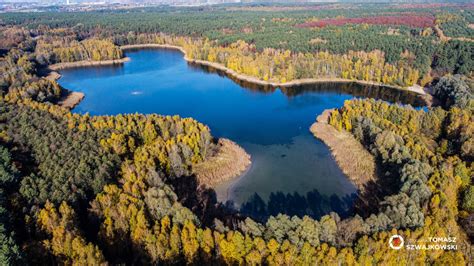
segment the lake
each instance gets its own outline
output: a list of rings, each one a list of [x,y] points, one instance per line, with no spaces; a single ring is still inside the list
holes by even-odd
[[[233,181],[216,186],[217,197],[222,201],[229,201],[243,213],[259,220],[280,212],[292,215],[310,215],[317,218],[331,211],[336,211],[342,216],[349,216],[356,189],[339,169],[326,146],[309,132],[309,127],[324,109],[340,107],[345,101],[354,97],[371,97],[393,102],[399,102],[420,105],[421,101],[415,94],[382,87],[343,83],[329,83],[289,88],[262,87],[235,81],[215,70],[188,64],[179,51],[158,49],[127,50],[126,55],[132,59],[122,65],[78,68],[62,70],[59,82],[64,88],[85,93],[85,98],[73,111],[79,113],[89,113],[93,115],[111,115],[129,113],[154,113],[194,118],[210,127],[213,136],[231,139],[243,147],[252,156],[252,165],[244,175]]]

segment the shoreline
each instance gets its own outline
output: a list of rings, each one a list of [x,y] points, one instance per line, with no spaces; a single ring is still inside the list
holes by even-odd
[[[364,191],[365,185],[369,182],[377,180],[375,159],[350,133],[343,130],[339,131],[328,123],[330,114],[333,109],[328,109],[323,111],[323,113],[318,116],[316,122],[311,125],[310,130],[313,135],[325,143],[329,148],[331,154],[342,171],[347,177],[360,191]]]
[[[218,141],[218,150],[216,154],[204,161],[193,166],[193,172],[196,176],[199,184],[212,188],[214,188],[226,182],[232,182],[236,180],[249,169],[252,163],[251,160],[251,156],[240,146],[229,139],[221,138]]]
[[[63,92],[61,97],[57,102],[58,105],[65,108],[71,110],[76,106],[85,98],[85,94],[81,92],[72,91],[62,88]]]
[[[242,172],[238,175],[231,179],[217,183],[213,188],[216,194],[217,201],[223,203],[224,203],[230,200],[229,195],[230,197],[230,192],[234,187],[241,179],[241,178],[245,176],[255,164],[253,161],[247,168],[246,170]]]
[[[52,71],[56,71],[65,69],[70,68],[82,67],[95,66],[102,66],[109,65],[122,64],[122,63],[130,61],[130,57],[124,57],[120,59],[107,60],[97,61],[87,60],[72,62],[66,62],[53,64],[48,66],[47,68]]]
[[[61,74],[57,73],[59,72],[54,71],[50,71],[47,76],[43,77],[51,81],[55,81],[60,79],[61,78]]]
[[[155,48],[170,49],[177,50],[181,51],[185,56],[186,54],[186,53],[184,49],[182,47],[174,45],[164,44],[155,44],[151,43],[149,44],[143,44],[123,45],[118,47],[123,50],[143,49],[146,48]]]
[[[71,110],[81,102],[85,96],[85,94],[81,92],[72,91],[67,89],[60,86],[61,88],[61,93],[60,97],[56,103],[56,104],[60,106],[68,109]],[[61,74],[55,71],[50,71],[47,76],[43,77],[46,79],[51,81],[55,81],[61,78]]]

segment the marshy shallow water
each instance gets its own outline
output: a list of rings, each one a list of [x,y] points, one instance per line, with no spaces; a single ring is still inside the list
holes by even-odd
[[[159,49],[139,49],[125,52],[132,60],[120,66],[107,66],[67,69],[61,71],[62,77],[59,82],[64,88],[85,93],[86,97],[73,111],[79,113],[89,113],[93,115],[111,115],[127,113],[156,113],[166,115],[179,115],[183,117],[192,117],[209,126],[214,136],[227,138],[239,143],[252,157],[252,165],[245,174],[238,179],[216,186],[217,197],[221,200],[229,200],[244,213],[258,219],[263,219],[270,214],[282,213],[301,215],[308,214],[316,218],[331,211],[336,211],[342,215],[349,214],[356,188],[351,184],[338,167],[326,146],[309,132],[309,127],[324,109],[340,107],[345,101],[354,97],[369,97],[417,105],[423,104],[421,99],[413,93],[374,86],[364,86],[356,84],[328,83],[290,88],[277,89],[268,87],[261,87],[232,80],[224,75],[204,67],[189,65],[178,51]]]

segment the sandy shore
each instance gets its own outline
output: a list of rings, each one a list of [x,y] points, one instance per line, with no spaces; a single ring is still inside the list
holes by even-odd
[[[328,123],[328,119],[332,110],[325,110],[317,119],[317,121],[311,126],[310,130],[317,138],[322,140],[330,149],[337,163],[343,172],[355,186],[362,191],[364,190],[364,186],[367,182],[376,180],[375,168],[376,170],[375,160],[373,156],[363,147],[361,143],[354,138],[351,134],[345,131],[339,131]]]
[[[66,90],[68,89],[63,89],[63,94],[57,104],[65,108],[72,109],[82,101],[82,100],[85,96],[85,94],[81,92],[77,92]]]
[[[246,170],[241,173],[237,176],[231,179],[217,183],[212,187],[214,190],[216,194],[217,201],[222,203],[226,202],[230,200],[230,193],[233,189],[239,182],[241,178],[242,178],[249,172],[252,167],[255,167],[255,162],[252,162]]]
[[[123,50],[137,49],[148,48],[157,48],[172,49],[181,51],[183,54],[187,54],[186,53],[182,47],[174,45],[162,44],[137,44],[133,45],[124,45],[119,47]]]
[[[130,60],[130,58],[126,57],[125,57],[121,59],[111,60],[95,61],[87,60],[74,62],[60,63],[49,65],[48,68],[53,71],[55,71],[68,68],[80,67],[95,66],[112,65],[117,64],[121,64]]]
[[[244,149],[234,142],[227,139],[221,138],[218,142],[219,150],[215,155],[203,162],[193,166],[193,173],[195,173],[199,183],[208,187],[214,187],[219,184],[230,181],[238,177],[248,169],[251,164],[250,155],[246,153]]]
[[[68,109],[72,109],[82,101],[82,100],[85,96],[85,94],[81,92],[76,92],[68,90],[62,87],[61,88],[61,95],[59,99],[56,103],[58,105]],[[54,71],[50,71],[44,78],[49,80],[51,81],[55,81],[61,78],[61,76],[58,72]]]
[[[52,71],[44,78],[50,80],[50,81],[54,81],[58,80],[61,76],[58,72],[54,71]]]

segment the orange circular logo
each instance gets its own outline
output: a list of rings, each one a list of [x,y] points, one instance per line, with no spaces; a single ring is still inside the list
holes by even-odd
[[[394,235],[390,237],[389,242],[389,246],[393,249],[398,250],[402,248],[404,244],[404,240],[402,236],[398,235]]]

